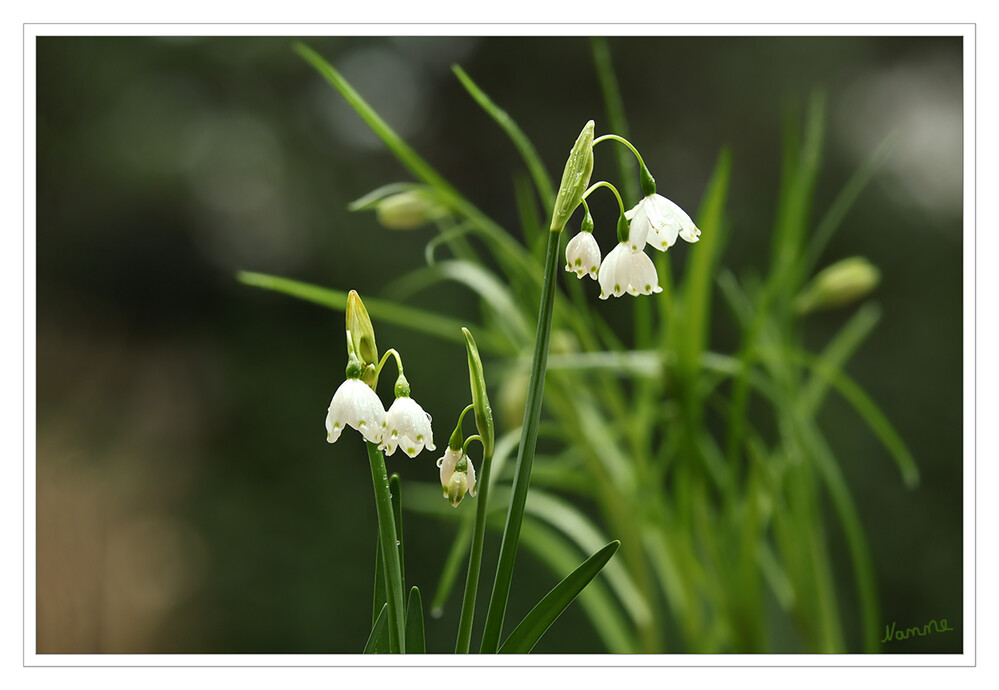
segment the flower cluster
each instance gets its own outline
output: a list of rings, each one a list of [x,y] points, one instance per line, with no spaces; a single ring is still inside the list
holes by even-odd
[[[410,397],[410,386],[402,372],[401,356],[392,348],[377,362],[377,352],[370,320],[356,292],[352,291],[348,298],[347,317],[348,362],[345,381],[339,386],[330,403],[326,419],[327,441],[334,444],[347,426],[358,431],[369,442],[374,443],[390,457],[398,447],[412,459],[425,449],[435,451],[430,417],[417,402]],[[395,389],[396,398],[387,411],[375,391],[379,372],[390,355],[395,357],[399,371]]]
[[[646,244],[665,253],[679,238],[691,243],[699,241],[700,232],[687,213],[669,199],[654,193],[645,197],[624,215],[629,227],[627,235],[602,261],[599,247],[591,232],[585,230],[580,232],[569,241],[566,248],[566,269],[581,278],[586,274],[599,281],[601,300],[612,296],[650,294],[661,292],[655,267],[649,256],[643,251]]]
[[[646,244],[665,253],[679,238],[691,243],[699,241],[700,232],[687,213],[672,201],[656,193],[655,181],[638,152],[631,143],[621,137],[611,134],[592,139],[592,121],[583,132],[588,135],[577,141],[577,147],[593,146],[601,141],[614,140],[627,146],[635,155],[640,165],[643,198],[632,209],[625,211],[621,196],[613,185],[605,181],[598,182],[579,194],[575,205],[582,204],[586,210],[580,232],[569,241],[566,247],[566,270],[576,274],[579,279],[586,275],[599,282],[601,300],[612,296],[650,294],[661,292],[655,267],[651,259],[643,252]],[[618,221],[618,245],[603,259],[598,245],[592,234],[593,224],[585,199],[600,186],[612,190],[622,211]],[[569,187],[578,192],[589,180],[589,174],[577,180],[563,178],[563,187]],[[592,156],[587,161],[586,171],[592,170]],[[559,227],[565,227],[563,219]],[[564,196],[560,188],[560,199]]]

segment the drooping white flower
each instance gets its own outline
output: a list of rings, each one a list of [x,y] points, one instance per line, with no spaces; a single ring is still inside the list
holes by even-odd
[[[339,387],[332,398],[326,419],[327,439],[330,444],[336,442],[345,427],[349,426],[360,432],[367,441],[380,444],[384,434],[386,413],[380,399],[373,390],[359,379],[348,378]]]
[[[410,457],[413,458],[425,448],[431,451],[436,449],[433,441],[430,415],[425,412],[422,407],[408,396],[396,398],[386,414],[386,428],[381,448],[386,450],[386,455],[391,456],[398,446]]]
[[[566,271],[573,272],[581,279],[587,272],[592,279],[596,280],[601,260],[601,252],[598,244],[591,232],[580,231],[569,241],[566,247]]]
[[[462,450],[448,447],[443,457],[439,459],[437,464],[440,468],[440,478],[444,496],[450,499],[452,505],[456,507],[464,497],[466,493],[472,497],[476,496],[476,482],[474,468],[468,456],[463,454]],[[464,465],[464,470],[460,467]]]
[[[631,239],[636,239],[644,236],[648,244],[660,251],[665,251],[676,242],[678,236],[688,242],[698,242],[701,233],[687,213],[672,201],[658,194],[652,194],[645,197],[634,207],[626,213],[626,218],[631,221],[632,232]]]
[[[651,259],[640,249],[636,251],[632,249],[630,242],[621,242],[611,251],[600,266],[598,277],[601,290],[600,299],[606,299],[611,295],[618,297],[627,292],[632,295],[651,294],[661,292],[655,267]]]

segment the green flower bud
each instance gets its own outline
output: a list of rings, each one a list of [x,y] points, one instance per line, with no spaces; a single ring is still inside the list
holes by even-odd
[[[427,191],[420,189],[414,189],[389,196],[379,201],[375,207],[377,219],[384,227],[395,230],[410,230],[424,226],[442,217],[447,214],[447,209],[433,198]]]
[[[851,257],[835,263],[819,272],[794,300],[794,308],[797,313],[803,315],[814,311],[838,307],[859,300],[874,290],[880,281],[880,271],[866,259],[862,257]]]
[[[586,124],[576,141],[569,155],[555,202],[550,230],[559,233],[564,227],[572,213],[581,203],[593,170],[593,141],[594,121],[590,120]]]
[[[357,292],[352,289],[348,295],[346,307],[346,329],[351,335],[350,341],[353,351],[347,355],[355,357],[361,364],[363,371],[361,379],[374,389],[377,382],[375,371],[378,361],[378,354],[373,327],[369,316]]]

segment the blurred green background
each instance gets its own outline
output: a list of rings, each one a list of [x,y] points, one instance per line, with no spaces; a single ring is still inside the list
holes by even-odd
[[[359,653],[369,630],[376,524],[368,469],[359,436],[346,434],[334,447],[326,443],[322,420],[345,363],[341,314],[236,284],[236,270],[262,271],[376,297],[395,276],[421,263],[430,231],[392,232],[344,206],[375,187],[409,178],[332,88],[291,51],[290,38],[37,38],[37,648],[39,652]],[[881,406],[916,456],[923,483],[907,491],[886,453],[845,404],[833,397],[820,416],[860,510],[876,566],[884,620],[907,626],[945,617],[956,632],[886,645],[886,652],[959,652],[962,628],[962,48],[960,38],[832,37],[690,38],[610,38],[633,141],[641,149],[663,193],[690,211],[696,208],[721,146],[732,147],[731,240],[721,263],[740,275],[765,272],[779,177],[781,122],[818,87],[827,93],[829,124],[815,208],[821,214],[851,174],[891,131],[899,137],[894,154],[850,213],[820,263],[863,254],[882,270],[883,320],[846,370]],[[521,167],[514,148],[456,81],[449,66],[457,62],[532,138],[549,170],[557,174],[583,122],[607,120],[586,38],[377,37],[305,39],[343,73],[396,130],[476,204],[512,232],[518,233],[510,174]],[[379,346],[401,349],[414,394],[435,418],[439,448],[468,396],[463,347],[376,323]],[[406,576],[431,596],[455,526],[407,514]],[[541,641],[538,652],[602,652],[587,619],[573,606]],[[853,649],[860,637],[849,560],[835,520],[828,521],[844,630]],[[554,576],[523,552],[514,579],[511,611],[523,613],[556,581]],[[457,288],[422,291],[410,302],[461,318],[476,314],[476,298]],[[430,652],[451,650],[459,611],[457,591],[440,619],[426,621]],[[406,478],[434,481],[436,453],[393,458],[388,467]],[[805,342],[824,343],[851,311],[844,309],[807,318]],[[713,317],[710,349],[731,353],[737,346],[731,316],[720,305]],[[594,310],[630,332],[631,298],[601,302],[588,282]],[[488,591],[498,538],[487,534],[484,590]],[[771,647],[783,649],[780,629]]]

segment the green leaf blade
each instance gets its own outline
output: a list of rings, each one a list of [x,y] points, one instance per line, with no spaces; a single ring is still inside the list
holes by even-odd
[[[418,587],[414,586],[410,592],[406,620],[406,653],[426,654],[425,631],[422,598]]]
[[[620,542],[615,540],[589,558],[553,588],[531,611],[514,630],[500,648],[499,653],[529,653],[547,630],[587,585],[603,568],[620,546]]]

